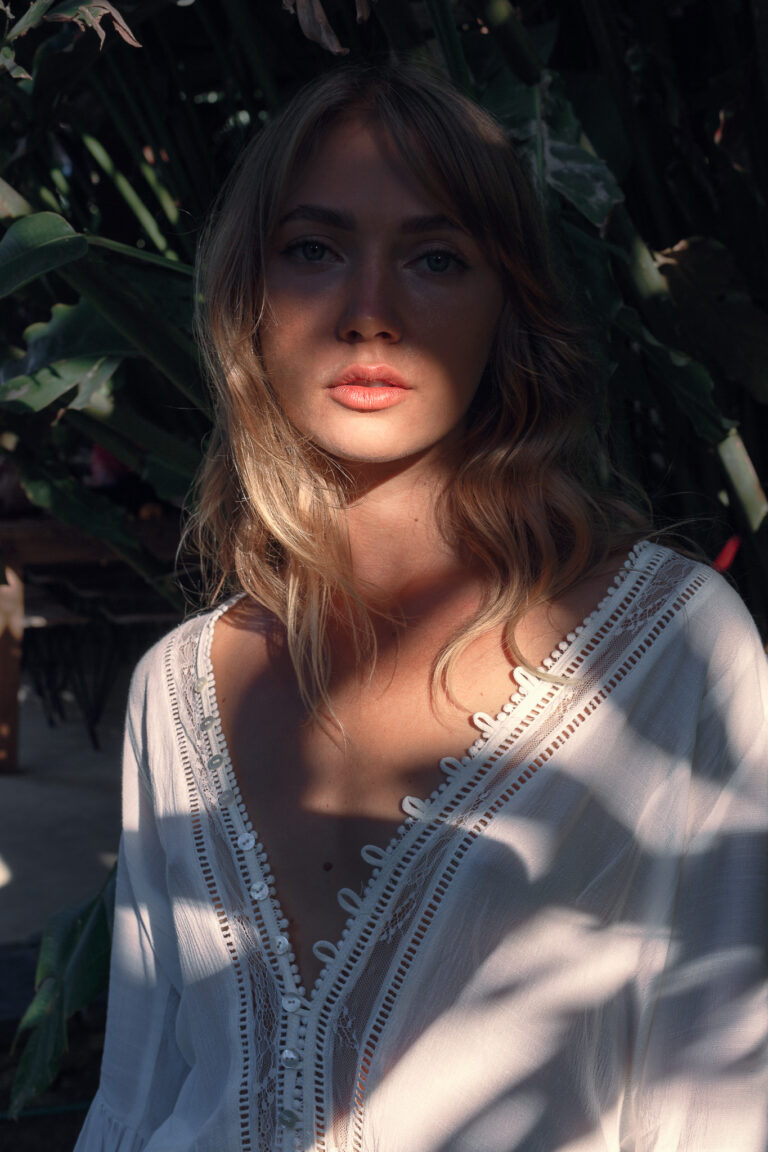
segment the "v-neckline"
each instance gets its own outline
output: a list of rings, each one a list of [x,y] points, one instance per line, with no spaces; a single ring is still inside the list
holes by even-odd
[[[361,855],[371,869],[362,897],[347,887],[337,891],[337,901],[350,915],[338,941],[315,940],[312,950],[324,967],[308,991],[299,969],[288,920],[279,896],[280,886],[273,874],[267,852],[247,810],[221,723],[211,651],[216,622],[245,594],[238,594],[228,599],[209,614],[199,634],[196,656],[196,683],[205,717],[203,721],[213,751],[206,764],[225,783],[218,791],[219,801],[237,815],[229,824],[233,851],[244,860],[249,878],[249,890],[264,947],[284,1001],[296,1002],[296,1010],[310,1008],[334,974],[334,969],[348,951],[355,925],[363,923],[363,914],[373,907],[385,882],[405,856],[423,821],[438,821],[441,813],[464,789],[463,804],[473,794],[477,781],[468,786],[496,745],[512,730],[525,703],[531,704],[531,692],[536,696],[531,711],[538,712],[566,685],[541,679],[519,666],[511,670],[517,689],[495,715],[480,710],[471,717],[479,735],[462,756],[445,755],[439,762],[445,778],[428,799],[406,796],[401,802],[404,820],[386,846],[368,844],[361,847]],[[538,674],[565,674],[575,645],[589,629],[596,632],[610,614],[617,593],[630,575],[639,570],[639,559],[652,545],[642,540],[630,551],[610,586],[584,621],[560,641],[552,654],[537,667]]]

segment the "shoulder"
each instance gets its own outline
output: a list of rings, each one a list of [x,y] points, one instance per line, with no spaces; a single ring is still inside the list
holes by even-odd
[[[647,577],[647,594],[655,598],[665,596],[671,603],[687,609],[685,616],[694,618],[706,614],[712,635],[724,628],[734,628],[751,633],[756,633],[755,623],[744,601],[729,581],[709,565],[681,553],[667,546],[646,541],[636,548],[635,569]]]
[[[233,603],[229,600],[217,606],[199,611],[182,621],[159,639],[144,653],[133,670],[129,691],[129,710],[138,706],[148,699],[155,699],[166,691],[169,679],[176,680],[184,668],[190,668],[195,665],[198,648],[202,640],[211,633],[214,622]]]
[[[684,640],[689,653],[708,668],[711,683],[725,673],[746,670],[750,667],[762,678],[768,669],[765,647],[752,616],[740,595],[726,578],[709,566],[665,546],[647,542],[640,548],[636,563],[638,572],[647,578],[640,599],[663,620],[667,620],[678,637]]]

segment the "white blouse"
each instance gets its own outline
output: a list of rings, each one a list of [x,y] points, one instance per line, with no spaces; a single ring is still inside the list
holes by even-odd
[[[132,680],[125,741],[124,802],[106,1044],[100,1085],[75,1152],[766,1152],[768,1091],[763,943],[765,836],[768,820],[768,666],[752,621],[739,598],[718,574],[658,545],[637,546],[606,599],[545,665],[564,679],[555,685],[517,669],[518,690],[496,715],[475,714],[479,736],[464,758],[442,760],[443,784],[430,797],[404,799],[405,822],[390,844],[360,846],[372,872],[364,893],[339,892],[350,919],[340,940],[316,945],[326,967],[313,990],[301,988],[276,878],[258,839],[258,812],[246,813],[222,735],[210,658],[213,625],[228,605],[187,620],[145,655]]]

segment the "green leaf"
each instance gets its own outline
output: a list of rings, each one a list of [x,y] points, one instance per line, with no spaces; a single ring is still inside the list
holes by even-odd
[[[533,168],[541,188],[549,187],[571,204],[596,227],[603,227],[613,207],[624,199],[621,189],[606,163],[586,147],[578,119],[558,77],[550,72],[545,72],[540,84],[527,90],[529,94],[516,93],[517,107],[513,110],[517,118],[511,128],[512,134],[525,145],[532,158]],[[533,114],[526,120],[527,103],[533,104]]]
[[[160,270],[157,266],[109,261],[111,267],[119,268],[119,280],[121,287],[132,290],[136,298],[147,304],[155,315],[162,315],[163,320],[182,332],[193,333],[194,283],[188,276],[180,276],[168,269],[173,267],[170,261],[165,261],[166,268]]]
[[[54,213],[45,212],[22,217],[13,223],[0,241],[0,297],[7,296],[25,284],[48,272],[79,259],[87,253],[87,241],[73,230],[63,218]]]
[[[173,471],[177,477],[174,493],[178,495],[178,476],[184,477],[188,486],[200,464],[202,452],[200,447],[176,432],[166,431],[155,422],[138,412],[132,403],[126,389],[121,389],[112,397],[113,403],[111,411],[104,413],[100,410],[83,412],[77,416],[76,422],[81,432],[95,441],[100,441],[101,428],[108,429]],[[68,419],[72,419],[71,410],[77,405],[71,404]]]
[[[483,92],[483,104],[508,130],[516,140],[529,140],[536,132],[536,89],[523,83],[507,68],[502,68],[488,82]]]
[[[53,986],[38,991],[40,999],[39,1007],[35,1007],[36,997],[27,1014],[37,1020],[23,1050],[16,1069],[10,1097],[9,1114],[12,1119],[16,1118],[27,1103],[46,1089],[55,1078],[59,1070],[67,1041],[62,999],[57,988]]]
[[[33,0],[25,14],[11,28],[6,36],[6,40],[10,42],[25,34],[40,23],[55,0]]]
[[[112,376],[121,362],[119,358],[98,357],[66,360],[41,369],[32,375],[19,375],[0,382],[0,405],[19,413],[39,412],[57,402],[61,404],[66,394],[73,390],[77,390],[71,401],[76,407],[86,406],[94,395]]]
[[[194,267],[179,260],[172,260],[165,256],[159,255],[113,240],[98,236],[87,235],[86,238],[90,247],[101,248],[118,254],[143,264],[150,264],[170,272],[180,273],[191,278],[194,274]]]
[[[80,300],[76,305],[54,304],[49,321],[32,324],[23,332],[28,351],[22,361],[16,365],[16,372],[32,373],[57,361],[83,357],[92,357],[137,355],[135,345],[122,334],[111,324],[87,300]]]
[[[156,304],[124,290],[110,269],[89,261],[60,272],[61,276],[133,344],[137,352],[145,356],[201,411],[207,412],[209,406],[202,386],[196,348],[188,335],[166,320],[164,310]]]
[[[581,124],[595,150],[607,163],[617,178],[622,182],[632,165],[633,151],[607,77],[598,72],[569,72],[562,75],[565,87]]]
[[[603,322],[614,317],[622,305],[622,298],[612,272],[610,257],[612,249],[606,242],[595,235],[591,234],[562,217],[560,222],[565,242],[570,254],[570,263],[580,290],[586,293],[596,317]]]
[[[15,219],[32,213],[32,207],[26,199],[5,181],[0,178],[0,219]]]
[[[114,912],[115,872],[113,868],[102,889],[95,897],[73,908],[60,910],[49,919],[42,938],[35,980],[36,992],[17,1029],[16,1040],[25,1032],[31,1032],[18,1065],[11,1094],[10,1114],[16,1117],[27,1102],[44,1090],[56,1076],[66,1047],[66,1022],[73,1013],[87,1007],[108,985],[111,928]]]
[[[643,324],[638,314],[632,308],[622,307],[615,319],[616,326],[642,349],[650,375],[656,380],[661,395],[670,397],[690,422],[698,436],[712,445],[718,445],[736,423],[723,415],[714,400],[714,383],[707,369],[680,351],[661,344]]]
[[[426,4],[434,31],[453,83],[469,96],[472,92],[472,84],[460,37],[456,25],[456,18],[450,0],[426,0]]]
[[[548,136],[544,152],[545,178],[548,185],[559,193],[593,224],[599,227],[605,224],[613,207],[624,200],[622,191],[604,161],[577,145]]]
[[[71,382],[62,378],[53,370],[45,368],[35,375],[20,375],[3,382],[0,386],[0,405],[12,412],[17,412],[22,414],[41,411],[58,400],[74,387]]]
[[[18,64],[13,50],[7,43],[4,47],[0,48],[0,71],[7,71],[12,79],[20,81],[31,81],[32,77],[22,65]]]
[[[153,488],[162,499],[169,500],[183,499],[188,493],[194,474],[177,467],[175,462],[149,455],[145,460],[142,476]]]

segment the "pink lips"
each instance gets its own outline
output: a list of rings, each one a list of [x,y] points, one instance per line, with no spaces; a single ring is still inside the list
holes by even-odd
[[[404,400],[410,388],[402,376],[388,365],[376,365],[370,366],[352,365],[333,380],[329,387],[329,392],[335,401],[345,407],[358,411],[376,411],[388,408]]]

